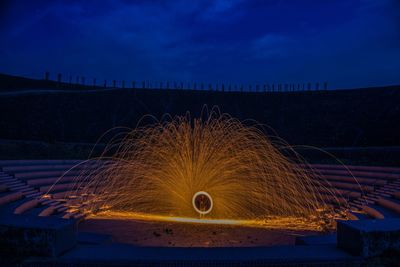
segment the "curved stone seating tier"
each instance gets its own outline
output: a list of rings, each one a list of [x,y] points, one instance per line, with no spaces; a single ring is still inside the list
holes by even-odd
[[[67,163],[69,164],[49,165],[29,165],[23,166],[25,165],[11,166],[5,166],[2,168],[4,172],[19,173],[28,172],[49,171],[65,171],[71,168],[77,169],[82,168],[78,165],[75,165],[78,163]]]
[[[27,201],[21,205],[17,207],[14,211],[14,214],[21,214],[33,208],[34,208],[41,204],[40,203],[38,199],[32,199],[28,201]]]
[[[364,185],[378,186],[382,186],[386,184],[387,182],[386,180],[367,178],[357,178],[345,176],[329,175],[323,175],[323,176],[326,180],[333,181],[345,182],[352,183],[358,183]]]
[[[69,191],[77,188],[77,184],[73,182],[69,183],[61,183],[53,184],[45,186],[40,187],[40,189],[39,190],[44,193],[51,193],[55,192],[64,191],[68,190]],[[80,185],[84,185],[87,183],[85,182],[81,183],[80,184]]]
[[[76,192],[75,190],[72,190],[68,191],[63,191],[55,193],[52,194],[52,198],[57,199],[65,199],[71,196],[73,196],[77,193]]]
[[[23,194],[20,192],[14,192],[6,194],[1,197],[0,198],[0,206],[8,203],[13,202],[22,198],[23,198]]]
[[[41,185],[46,186],[50,186],[62,176],[67,171],[82,161],[74,160],[70,160],[66,161],[62,160],[37,160],[24,160],[20,161],[0,161],[0,184],[10,192],[7,194],[0,194],[0,202],[5,205],[9,213],[43,216],[54,216],[65,217],[68,211],[64,204],[54,200],[49,200],[40,198],[43,193],[39,191]],[[78,167],[60,179],[62,181],[73,181],[80,171]],[[73,217],[79,217],[75,213]]]
[[[335,182],[333,181],[323,181],[320,183],[324,186],[330,187],[331,186],[338,189],[345,189],[357,191],[365,193],[366,192],[372,192],[374,189],[374,187],[370,186],[360,185],[356,183]]]
[[[372,207],[364,205],[363,207],[362,205],[362,210],[367,214],[370,216],[375,219],[384,219],[384,215],[379,211]]]
[[[400,174],[396,173],[382,172],[378,172],[358,171],[353,171],[349,172],[348,170],[327,169],[329,170],[323,169],[318,169],[317,172],[323,175],[342,175],[351,177],[355,177],[356,179],[361,178],[369,178],[380,179],[391,180],[395,180],[400,178]]]
[[[333,191],[333,193],[337,193],[341,195],[343,197],[354,199],[360,198],[362,193],[348,190],[338,189],[332,190],[325,187],[321,187],[317,190],[321,193],[329,193]]]
[[[12,212],[19,214],[35,214],[39,216],[58,216],[66,218],[78,218],[84,215],[77,211],[68,209],[65,204],[73,204],[80,201],[74,197],[77,180],[84,185],[88,182],[83,180],[82,172],[101,169],[99,167],[105,166],[109,161],[91,162],[79,165],[83,161],[77,160],[0,160],[0,197],[4,205],[9,205],[13,207]],[[368,166],[351,166],[315,164],[313,165],[300,165],[307,169],[311,169],[322,177],[314,183],[321,195],[321,200],[335,206],[349,204],[352,209],[361,211],[353,216],[361,219],[364,215],[372,218],[385,218],[385,216],[395,216],[399,215],[400,183],[400,168],[392,167]],[[41,194],[50,193],[50,199],[40,199]],[[330,195],[333,190],[335,196]]]
[[[340,196],[335,197],[330,195],[321,195],[322,199],[325,203],[328,203],[337,206],[339,205],[342,206],[347,204],[347,200],[344,198]]]
[[[39,187],[44,185],[48,185],[60,182],[62,183],[69,182],[74,182],[79,180],[79,176],[68,175],[68,176],[57,177],[47,178],[41,178],[33,179],[26,181],[28,185],[30,185],[34,187]]]
[[[50,171],[30,172],[22,172],[13,174],[14,177],[25,181],[28,181],[32,179],[45,178],[49,178],[60,177],[64,175],[73,176],[77,176],[81,174],[83,172],[80,170],[76,170],[66,171],[70,168],[60,171]]]
[[[399,216],[400,218],[400,202],[398,200],[392,199],[380,198],[375,202],[381,206],[391,210],[397,213]]]
[[[400,175],[400,167],[393,167],[373,166],[362,166],[350,165],[330,164],[311,164],[307,165],[301,164],[301,166],[305,166],[306,167],[310,166],[314,169],[318,169],[335,170],[339,169],[342,170],[359,171],[378,172],[395,173],[399,173]]]
[[[0,192],[4,192],[8,190],[8,187],[6,185],[0,184]]]
[[[50,206],[46,208],[41,211],[38,215],[39,216],[44,217],[49,216],[55,213],[56,212],[56,208],[54,206]]]
[[[17,166],[23,166],[42,165],[50,165],[48,166],[55,165],[61,165],[70,164],[74,165],[79,163],[83,161],[81,160],[0,160],[0,166],[4,167]]]

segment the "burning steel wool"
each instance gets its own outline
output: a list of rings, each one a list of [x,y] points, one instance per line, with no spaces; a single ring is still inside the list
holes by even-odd
[[[74,193],[70,195],[69,205],[89,214],[109,216],[128,216],[144,219],[241,224],[245,223],[275,228],[293,228],[320,229],[323,223],[330,222],[338,215],[338,202],[335,209],[326,203],[327,198],[332,202],[339,194],[335,190],[325,186],[321,179],[307,169],[285,157],[279,150],[289,148],[281,141],[273,143],[263,132],[261,127],[256,124],[250,126],[228,115],[212,110],[208,115],[192,119],[189,114],[172,118],[134,129],[128,133],[121,139],[116,138],[108,144],[105,154],[116,150],[112,157],[101,157],[87,161],[86,164],[98,164],[94,171],[86,171],[76,178]]]

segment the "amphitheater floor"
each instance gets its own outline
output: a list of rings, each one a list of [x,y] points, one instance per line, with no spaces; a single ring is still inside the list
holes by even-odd
[[[112,238],[113,242],[124,243],[142,246],[161,247],[245,247],[264,246],[287,245],[294,245],[296,236],[313,235],[319,233],[310,231],[294,231],[265,229],[245,226],[231,225],[201,224],[159,221],[161,222],[142,221],[134,219],[89,219],[79,224],[79,231],[110,235]]]

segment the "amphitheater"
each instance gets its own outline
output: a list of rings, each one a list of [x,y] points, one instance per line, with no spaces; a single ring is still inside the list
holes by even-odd
[[[79,173],[79,168],[64,173],[80,162],[76,160],[1,160],[0,165],[1,170],[0,177],[1,188],[0,203],[0,212],[3,219],[13,215],[20,215],[26,220],[34,222],[36,217],[41,217],[40,224],[47,225],[46,220],[51,225],[55,218],[79,224],[85,220],[85,215],[76,210],[70,210],[65,204],[68,200],[74,185],[73,181]],[[326,178],[329,184],[337,189],[341,196],[339,200],[332,200],[333,206],[339,202],[349,202],[351,207],[350,219],[357,220],[392,219],[400,217],[400,168],[372,166],[358,166],[326,165],[316,164],[310,166]],[[104,242],[104,240],[88,239],[87,234],[78,232],[78,243],[86,244],[90,243],[94,244]],[[296,240],[300,247],[321,245],[313,241],[309,242],[306,238]],[[304,256],[291,259],[295,261],[312,259]],[[73,257],[67,253],[63,256],[67,262]],[[45,193],[52,197],[40,198]],[[263,261],[259,257],[253,261]],[[140,260],[133,257],[133,261]],[[322,261],[317,256],[317,261]],[[55,186],[54,183],[59,180]]]
[[[240,266],[310,266],[347,266],[351,264],[358,266],[366,259],[380,255],[388,249],[399,249],[400,231],[400,168],[398,160],[398,122],[400,94],[398,88],[371,89],[330,92],[291,92],[283,93],[195,92],[148,90],[92,90],[61,90],[54,84],[41,81],[30,91],[25,89],[28,84],[33,85],[35,81],[18,80],[21,86],[12,79],[6,86],[16,92],[0,92],[0,113],[14,115],[4,117],[0,122],[0,136],[6,140],[46,140],[45,145],[39,142],[21,141],[14,143],[1,141],[0,180],[0,242],[2,250],[23,257],[22,266]],[[201,108],[202,104],[217,105],[238,118],[253,118],[261,122],[269,122],[290,144],[308,144],[315,147],[334,147],[329,151],[342,159],[353,153],[353,157],[342,164],[337,160],[325,162],[311,158],[308,165],[299,164],[299,168],[312,169],[321,179],[320,193],[324,202],[332,206],[348,205],[347,220],[337,222],[337,230],[328,232],[271,230],[238,226],[206,226],[151,222],[127,222],[123,225],[114,221],[94,220],[80,209],[71,207],[71,203],[75,200],[74,187],[82,172],[97,168],[103,161],[80,165],[87,154],[76,156],[75,145],[58,144],[56,140],[87,143],[89,148],[103,132],[117,125],[134,125],[143,114],[161,115],[165,113],[180,114],[193,106]],[[338,194],[334,198],[325,188],[333,188]],[[0,258],[0,264],[8,265],[4,258]],[[143,228],[142,233],[134,228]]]
[[[23,214],[42,217],[54,216],[65,219],[83,219],[84,215],[76,211],[70,212],[64,204],[72,190],[80,170],[75,167],[72,171],[68,171],[80,162],[75,160],[1,160],[0,165],[1,170],[0,177],[0,185],[1,193],[0,202],[2,211],[12,214]],[[329,181],[329,185],[333,186],[341,194],[340,203],[350,202],[352,218],[357,220],[395,218],[400,216],[400,168],[371,166],[327,165],[315,164],[311,167]],[[52,198],[39,198],[46,193],[50,194]],[[334,205],[338,200],[332,199]]]

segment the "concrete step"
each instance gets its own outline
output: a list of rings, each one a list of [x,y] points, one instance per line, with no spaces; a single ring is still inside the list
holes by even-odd
[[[23,185],[14,186],[10,186],[9,188],[14,191],[20,191],[26,189],[33,189],[28,185],[27,185],[21,184]]]
[[[40,217],[46,217],[51,215],[55,213],[56,211],[56,209],[52,206],[50,206],[41,211],[38,215]]]
[[[28,194],[27,193],[27,197],[32,197],[32,198],[41,196],[43,193],[39,192],[34,192],[36,193]]]
[[[71,176],[67,175],[69,176],[57,177],[47,178],[35,179],[37,178],[33,179],[27,180],[27,184],[34,186],[38,186],[51,185],[55,183],[63,183],[67,182],[80,181],[79,176]]]
[[[370,186],[362,185],[361,186],[355,183],[351,183],[337,182],[330,181],[328,182],[322,182],[321,184],[325,186],[331,186],[335,187],[339,189],[344,189],[357,191],[364,192],[370,192],[374,190],[374,187]]]
[[[60,177],[64,175],[69,176],[77,176],[81,174],[82,172],[78,170],[67,171],[69,172],[61,171],[43,171],[33,172],[15,173],[13,177],[23,180],[37,179],[46,178],[53,178]]]
[[[16,186],[26,184],[24,183],[19,180],[13,178],[13,179],[6,182],[1,182],[4,183],[10,186]]]
[[[318,188],[318,191],[322,193],[328,193],[339,194],[343,197],[353,198],[357,198],[361,197],[361,193],[359,192],[347,190],[339,189],[330,189],[322,186]]]
[[[75,169],[79,169],[84,167],[84,165],[68,164],[61,164],[51,165],[45,164],[47,165],[31,165],[15,166],[3,167],[3,170],[8,173],[19,173],[26,172],[45,171],[66,171],[72,168]]]
[[[381,179],[361,178],[357,178],[345,176],[331,175],[323,175],[323,179],[324,178],[330,181],[335,181],[351,183],[356,184],[358,183],[362,185],[381,186],[385,185],[388,182],[386,181]]]
[[[375,172],[396,173],[400,173],[400,168],[396,167],[376,166],[365,166],[349,165],[345,165],[325,164],[310,164],[311,167],[315,169],[327,169],[342,170],[359,171]],[[304,163],[300,165],[304,166]]]
[[[376,202],[379,198],[380,197],[374,196],[365,196],[365,199],[372,202]]]
[[[54,165],[73,164],[77,164],[83,161],[81,160],[0,160],[0,166],[3,168],[13,166],[25,166],[30,165],[28,166],[37,165]]]
[[[358,171],[352,171],[350,172],[346,170],[325,169],[319,169],[318,172],[324,175],[333,175],[349,177],[354,177],[358,179],[365,178],[371,178],[380,179],[391,180],[400,179],[400,173],[386,173],[378,172]]]
[[[381,206],[391,210],[395,212],[400,215],[400,201],[393,199],[381,198],[377,200],[377,204],[379,204]]]
[[[0,192],[4,192],[8,191],[8,187],[6,185],[2,184],[0,184]]]
[[[0,198],[0,206],[20,199],[23,198],[23,194],[20,192],[13,192],[15,193],[10,193],[1,197]]]
[[[42,192],[48,192],[50,193],[60,191],[70,191],[76,189],[77,184],[75,183],[62,183],[58,184],[46,186],[41,186],[39,190]],[[84,182],[83,183],[79,183],[80,186],[84,186],[88,183]]]
[[[375,192],[385,194],[390,194],[394,192],[396,192],[396,190],[392,189],[388,189],[384,187],[383,188],[375,190]]]
[[[34,208],[41,204],[39,202],[37,199],[29,199],[31,200],[27,200],[26,202],[19,206],[14,210],[14,214],[22,214],[29,210]]]
[[[373,207],[369,206],[363,206],[362,209],[366,214],[375,219],[384,219],[384,215],[378,210]]]

